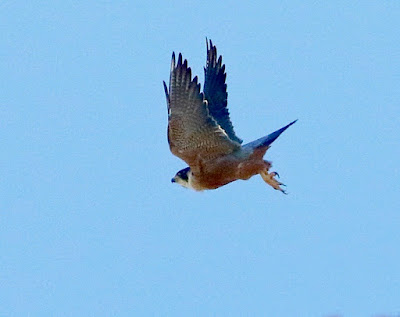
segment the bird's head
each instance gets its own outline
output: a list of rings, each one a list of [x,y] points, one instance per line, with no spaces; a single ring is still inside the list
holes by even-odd
[[[182,186],[187,188],[191,188],[191,186],[189,180],[190,179],[192,174],[189,166],[177,172],[176,174],[171,180],[172,183],[176,183]]]

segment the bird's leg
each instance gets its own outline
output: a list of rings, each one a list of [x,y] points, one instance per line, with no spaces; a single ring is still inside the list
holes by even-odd
[[[276,172],[274,172],[268,173],[268,169],[264,169],[260,174],[264,181],[271,186],[276,190],[278,190],[284,193],[285,194],[287,194],[285,190],[284,190],[279,186],[286,186],[286,185],[278,181],[273,177],[277,176],[279,179],[279,174]]]

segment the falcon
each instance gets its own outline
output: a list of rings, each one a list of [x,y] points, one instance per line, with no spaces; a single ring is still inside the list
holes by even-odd
[[[200,191],[218,188],[239,179],[246,180],[259,173],[263,180],[276,190],[286,193],[281,186],[286,186],[276,179],[280,175],[276,172],[269,172],[272,163],[262,159],[270,146],[286,129],[298,120],[292,122],[280,129],[268,135],[241,146],[242,140],[235,134],[227,106],[227,91],[225,66],[222,62],[222,56],[217,57],[217,50],[211,41],[207,42],[207,58],[205,70],[205,79],[203,92],[200,92],[200,86],[197,76],[192,79],[191,69],[188,65],[187,60],[182,61],[182,55],[179,54],[177,62],[173,51],[170,72],[169,89],[164,80],[164,88],[166,96],[168,111],[168,142],[172,153],[186,162],[189,166],[177,172],[171,181],[193,190]]]

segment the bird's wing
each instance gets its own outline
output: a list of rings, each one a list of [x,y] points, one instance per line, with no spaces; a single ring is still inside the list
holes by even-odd
[[[204,68],[205,74],[204,92],[205,98],[208,102],[208,108],[211,115],[224,130],[231,140],[242,143],[241,139],[237,137],[234,131],[232,123],[229,116],[229,112],[227,106],[227,86],[225,82],[226,80],[225,66],[222,62],[222,55],[217,59],[217,50],[210,39],[209,46],[207,40],[207,58],[206,67]]]
[[[209,114],[207,104],[202,93],[200,93],[200,85],[196,76],[192,81],[191,74],[191,70],[187,65],[187,61],[182,62],[182,56],[180,53],[177,64],[175,64],[175,55],[173,52],[171,64],[169,91],[164,81],[164,87],[166,95],[168,107],[168,140],[170,147],[172,153],[185,161],[194,170],[201,160],[201,162],[231,153],[240,147],[240,144],[230,139],[227,134],[213,118]]]

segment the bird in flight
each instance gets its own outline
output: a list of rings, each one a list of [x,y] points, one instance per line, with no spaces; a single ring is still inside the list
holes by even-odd
[[[169,90],[164,80],[164,88],[166,96],[168,109],[168,140],[171,152],[190,166],[178,171],[171,181],[185,187],[199,191],[218,188],[239,179],[246,180],[259,173],[263,180],[275,189],[287,193],[280,186],[286,186],[276,179],[280,175],[276,172],[269,172],[271,162],[264,160],[263,157],[273,141],[277,139],[281,133],[298,120],[292,122],[280,129],[268,135],[241,146],[242,140],[235,134],[227,106],[227,91],[225,66],[222,62],[222,56],[217,57],[217,50],[211,41],[207,41],[207,59],[203,92],[200,92],[200,86],[197,76],[192,79],[191,69],[188,65],[187,60],[182,61],[182,57],[180,53],[176,64],[175,52],[172,56],[170,72]]]

